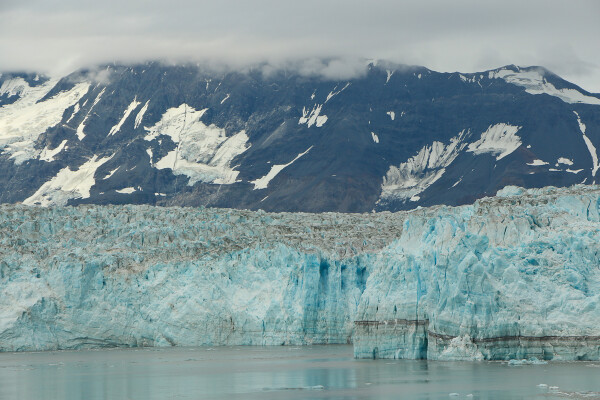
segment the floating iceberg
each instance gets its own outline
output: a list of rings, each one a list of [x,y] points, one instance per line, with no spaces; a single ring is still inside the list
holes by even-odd
[[[472,205],[457,207],[442,206],[399,213],[347,214],[270,213],[220,209],[160,208],[145,206],[90,206],[50,208],[2,205],[0,214],[0,351],[68,349],[111,346],[265,345],[327,343],[353,343],[356,358],[422,358],[446,360],[522,359],[600,360],[600,187],[580,186],[568,189],[504,189],[497,197],[482,199]]]

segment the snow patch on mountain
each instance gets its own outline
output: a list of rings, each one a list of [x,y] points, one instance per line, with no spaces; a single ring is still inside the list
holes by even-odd
[[[115,134],[120,130],[122,126],[129,116],[129,115],[142,103],[137,101],[137,97],[135,97],[133,101],[128,106],[119,122],[110,129],[108,136],[111,136]]]
[[[120,169],[120,166],[118,167],[113,170],[109,171],[109,172],[104,178],[103,176],[103,180],[109,179],[112,175],[114,175],[115,172]]]
[[[558,157],[557,163],[559,163],[571,166],[573,165],[573,161],[570,159],[564,157],[560,157],[559,159]]]
[[[386,71],[386,81],[385,83],[387,84],[389,82],[395,71],[387,70]]]
[[[86,135],[84,131],[85,125],[94,108],[98,103],[101,99],[105,92],[106,88],[103,88],[96,97],[92,105],[86,114],[86,115],[83,120],[79,125],[76,130],[76,134],[79,140],[82,141],[85,137]]]
[[[323,104],[318,104],[313,106],[312,110],[308,111],[304,106],[302,112],[302,117],[299,118],[298,124],[306,124],[309,128],[314,125],[317,127],[322,127],[326,122],[328,118],[326,115],[320,115]]]
[[[469,144],[467,151],[477,154],[490,153],[496,156],[496,160],[500,160],[515,151],[522,143],[520,137],[515,134],[522,128],[519,126],[515,126],[503,123],[492,125],[490,125],[487,130],[482,133],[480,139],[473,143]]]
[[[373,141],[377,144],[379,143],[379,139],[377,135],[373,132],[371,132],[371,134]]]
[[[50,162],[54,161],[54,157],[63,150],[66,149],[67,140],[65,139],[54,149],[50,149],[47,147],[44,148],[41,153],[39,159],[43,161]]]
[[[531,69],[514,71],[510,69],[500,69],[493,71],[489,71],[488,77],[491,79],[502,79],[507,82],[519,86],[524,87],[526,92],[534,95],[541,94],[545,94],[556,97],[567,103],[573,104],[580,103],[595,105],[600,105],[600,99],[596,97],[588,96],[574,89],[558,89],[551,83],[547,81],[544,75],[544,71],[540,69]]]
[[[171,108],[166,111],[159,122],[151,127],[145,127],[147,133],[144,140],[151,141],[162,135],[170,137],[177,147],[155,163],[154,166],[159,169],[171,169],[175,175],[185,175],[189,177],[188,185],[192,186],[197,182],[205,182],[219,184],[231,184],[235,182],[239,173],[230,166],[231,161],[249,148],[248,137],[244,130],[228,138],[225,131],[213,124],[207,126],[200,120],[208,109],[196,110],[185,103],[176,108]]]
[[[137,190],[133,187],[126,187],[126,188],[115,190],[117,193],[124,194],[130,194],[136,191]]]
[[[71,121],[76,115],[80,110],[80,106],[79,103],[76,103],[74,107],[73,111],[70,117],[67,119],[66,124],[69,124]]]
[[[466,83],[477,83],[480,87],[482,86],[480,81],[483,77],[483,75],[476,76],[476,75],[471,76],[470,78],[462,74],[459,74],[460,80]]]
[[[391,166],[383,179],[382,188],[380,199],[397,199],[401,200],[412,199],[418,199],[417,195],[429,187],[439,179],[444,174],[445,170],[456,158],[466,146],[464,139],[470,132],[463,130],[456,136],[450,139],[450,143],[446,144],[436,141],[429,145],[424,146],[417,154],[398,166]]]
[[[136,116],[134,123],[134,129],[136,129],[140,126],[144,116],[148,108],[149,102],[151,100],[148,100],[140,110]]]
[[[314,146],[310,146],[307,150],[297,155],[293,160],[286,164],[281,164],[273,165],[267,175],[250,182],[250,183],[254,184],[254,190],[267,188],[270,181],[274,178],[284,169],[290,165],[310,151]]]
[[[0,148],[3,148],[3,153],[8,153],[18,166],[25,161],[37,157],[40,151],[35,149],[34,145],[37,138],[49,128],[59,124],[65,110],[77,103],[89,90],[90,84],[85,82],[79,83],[69,90],[60,92],[47,100],[39,101],[53,89],[58,80],[50,80],[43,84],[32,87],[28,85],[20,90],[21,97],[13,103],[0,107]]]
[[[540,159],[535,159],[533,162],[529,163],[527,163],[527,165],[532,166],[539,166],[548,165],[549,163],[544,161]]]
[[[46,182],[31,196],[22,203],[28,205],[55,206],[65,206],[70,199],[88,198],[90,195],[90,189],[95,183],[94,175],[99,167],[112,158],[112,156],[103,158],[102,159],[95,155],[76,170],[71,170],[69,166],[61,169],[57,175],[47,182]]]
[[[577,118],[578,124],[581,132],[583,136],[583,139],[590,154],[592,159],[593,164],[592,171],[592,175],[594,178],[597,172],[600,167],[599,165],[597,152],[596,148],[586,134],[586,126],[581,120],[579,114],[575,111],[573,111]]]
[[[202,131],[205,129],[206,125],[200,121],[201,118],[208,109],[196,110],[184,103],[178,107],[170,108],[162,115],[161,120],[151,127],[143,127],[149,133],[143,138],[147,141],[151,141],[162,135],[169,136],[174,143],[179,143],[181,134],[185,129],[189,132]],[[219,136],[218,132],[213,135],[211,131],[211,136]]]
[[[7,95],[7,97],[18,96],[22,96],[24,92],[31,88],[27,82],[21,77],[17,77],[5,80],[0,87],[0,96]]]
[[[348,87],[350,86],[350,82],[347,82],[345,86],[341,89],[337,91],[336,92],[337,86],[330,92],[328,94],[325,101],[326,104],[329,100],[343,91]]]

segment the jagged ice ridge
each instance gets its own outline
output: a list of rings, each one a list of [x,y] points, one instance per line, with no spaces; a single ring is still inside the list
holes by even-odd
[[[469,206],[453,207],[442,206],[397,213],[351,214],[270,213],[220,209],[158,208],[146,206],[88,206],[47,208],[4,204],[0,209],[0,351],[67,349],[108,346],[264,345],[354,342],[355,357],[455,359],[599,359],[600,339],[600,231],[599,226],[600,187],[578,186],[566,189],[522,189],[508,186],[497,197],[482,199]]]

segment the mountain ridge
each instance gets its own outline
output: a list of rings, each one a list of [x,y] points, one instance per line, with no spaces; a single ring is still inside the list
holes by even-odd
[[[286,71],[207,72],[198,66],[169,66],[153,63],[82,70],[58,80],[33,74],[0,76],[0,202],[50,205],[91,203],[102,204],[136,203],[319,212],[328,211],[358,212],[407,209],[438,204],[460,205],[491,194],[509,184],[528,187],[561,186],[594,182],[600,143],[600,98],[540,67],[507,66],[479,73],[438,73],[424,67],[398,66],[394,70],[389,63],[369,63],[365,76],[338,81]]]

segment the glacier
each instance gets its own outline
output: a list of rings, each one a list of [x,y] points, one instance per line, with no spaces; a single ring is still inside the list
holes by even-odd
[[[21,205],[0,205],[0,351],[22,351],[124,346],[273,345],[353,343],[356,358],[399,358],[449,360],[600,360],[600,186],[561,188],[525,189],[509,186],[492,196],[461,207],[439,206],[398,213],[342,214],[275,213],[223,209],[134,206],[37,207]]]

